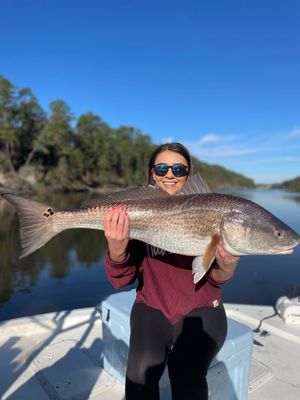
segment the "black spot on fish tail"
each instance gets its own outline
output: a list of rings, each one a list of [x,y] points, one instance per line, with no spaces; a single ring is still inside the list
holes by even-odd
[[[47,219],[48,218],[54,214],[54,211],[50,208],[48,208],[46,212],[43,213],[43,217],[44,215]]]

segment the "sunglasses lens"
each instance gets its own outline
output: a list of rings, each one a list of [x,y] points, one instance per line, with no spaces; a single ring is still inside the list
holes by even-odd
[[[187,167],[185,165],[181,164],[174,164],[172,167],[172,171],[174,175],[174,176],[179,177],[186,176],[188,174]]]
[[[158,164],[154,166],[154,170],[156,175],[161,176],[165,176],[167,174],[168,170],[168,166],[164,164]]]

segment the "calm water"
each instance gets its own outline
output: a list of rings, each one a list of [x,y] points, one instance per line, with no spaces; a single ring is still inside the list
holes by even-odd
[[[106,243],[102,232],[82,229],[66,231],[57,236],[41,249],[24,259],[19,260],[20,246],[17,218],[12,207],[0,199],[0,320],[40,313],[90,306],[94,306],[108,295],[116,291],[109,284],[104,273],[103,262],[106,249]],[[300,295],[300,246],[298,246],[292,255],[282,256],[242,256],[235,278],[223,288],[223,298],[225,302],[230,302],[273,305],[278,297],[283,295],[294,296]],[[292,193],[276,190],[248,190],[233,193],[252,200],[266,208],[300,233],[300,193]],[[84,199],[82,195],[54,196],[49,202],[55,206],[70,208],[78,206]]]

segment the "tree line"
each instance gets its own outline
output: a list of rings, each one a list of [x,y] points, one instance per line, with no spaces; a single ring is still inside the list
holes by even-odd
[[[88,112],[75,118],[68,105],[62,100],[55,100],[49,104],[49,113],[45,112],[32,92],[30,88],[18,88],[3,76],[0,76],[0,172],[6,176],[10,176],[12,181],[16,182],[16,186],[50,187],[54,190],[84,190],[109,187],[124,187],[135,186],[147,183],[147,167],[149,159],[156,145],[152,141],[150,136],[131,126],[121,126],[117,128],[112,128],[96,114]],[[208,182],[214,187],[227,182],[232,186],[245,186],[250,187],[254,185],[252,180],[218,166],[210,166],[194,158],[193,162],[195,171],[200,171]]]

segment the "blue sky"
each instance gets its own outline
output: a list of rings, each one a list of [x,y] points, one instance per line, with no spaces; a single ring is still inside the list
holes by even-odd
[[[195,156],[208,163],[218,164],[252,178],[258,183],[280,182],[300,175],[300,0],[172,0],[0,0],[1,19],[0,30],[0,73],[19,87],[30,87],[44,109],[54,100],[63,98],[77,117],[88,111],[96,113],[111,126],[128,125],[133,126],[150,135],[156,144],[169,140],[183,142]]]

